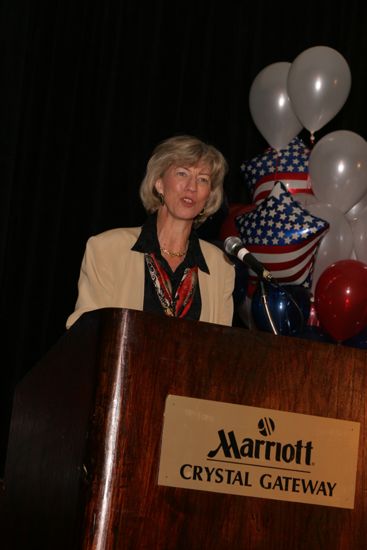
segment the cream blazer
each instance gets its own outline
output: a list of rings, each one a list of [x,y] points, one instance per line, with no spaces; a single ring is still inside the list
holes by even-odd
[[[112,229],[92,237],[88,240],[82,262],[78,284],[78,296],[74,312],[67,318],[66,327],[68,328],[85,312],[97,309],[110,307],[143,310],[145,265],[144,254],[131,250],[141,231],[141,227]],[[233,307],[232,293],[234,288],[235,269],[233,265],[218,247],[200,239],[200,246],[209,269],[210,275],[198,269],[198,275],[202,304],[200,321],[226,325],[232,325]]]

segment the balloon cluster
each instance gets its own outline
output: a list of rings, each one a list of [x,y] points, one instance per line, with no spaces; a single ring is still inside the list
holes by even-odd
[[[269,195],[252,212],[238,215],[235,220],[242,240],[246,248],[255,255],[268,271],[272,273],[279,283],[286,284],[297,284],[310,288],[312,270],[316,254],[320,241],[329,228],[329,224],[321,218],[311,214],[295,200],[280,180],[274,186]],[[258,276],[250,273],[250,281],[256,282]]]
[[[347,62],[339,52],[327,46],[316,46],[303,51],[292,63],[284,62],[275,63],[262,69],[254,79],[249,92],[249,107],[255,125],[269,145],[268,149],[256,157],[243,163],[241,169],[252,201],[247,210],[240,210],[240,204],[231,214],[232,228],[250,250],[281,283],[280,287],[268,289],[270,308],[278,321],[281,334],[301,335],[305,325],[315,337],[367,349],[367,143],[363,137],[351,131],[343,130],[333,131],[315,142],[315,133],[322,128],[340,111],[347,99],[351,86],[351,73]],[[258,288],[249,290],[253,277],[250,272],[246,280],[246,303],[236,304],[246,326],[269,330]],[[305,226],[315,232],[315,239],[308,244],[303,242],[302,255],[297,249],[305,234]],[[309,132],[310,146],[306,146],[298,136],[302,129]],[[223,239],[228,236],[229,222],[225,220],[221,235]],[[299,311],[303,314],[305,324],[299,324]],[[299,278],[292,276],[297,272],[308,276]],[[293,313],[296,304],[298,313]]]
[[[275,183],[280,180],[285,185],[289,192],[295,195],[299,201],[303,202],[313,196],[308,171],[308,162],[310,153],[309,149],[299,137],[294,137],[286,148],[282,149],[282,154],[272,148],[268,149],[263,153],[246,162],[241,165],[241,171],[243,174],[245,183],[254,204],[258,205],[266,198],[271,191]]]

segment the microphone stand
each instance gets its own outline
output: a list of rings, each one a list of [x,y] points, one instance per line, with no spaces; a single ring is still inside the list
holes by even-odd
[[[261,298],[266,314],[272,330],[273,334],[277,335],[279,334],[277,330],[268,305],[267,294],[265,288],[264,282],[260,279]]]
[[[272,330],[273,334],[278,335],[279,333],[277,329],[274,321],[272,317],[268,303],[267,293],[265,287],[264,281],[260,279],[261,300],[263,305],[270,325]],[[300,319],[300,323],[301,327],[300,332],[303,330],[305,321],[303,314],[298,304],[294,298],[285,288],[280,286],[274,279],[270,279],[269,283],[275,287],[282,290],[286,295],[288,299],[292,302],[298,312]]]

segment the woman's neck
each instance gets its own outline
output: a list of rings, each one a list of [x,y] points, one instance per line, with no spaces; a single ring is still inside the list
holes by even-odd
[[[188,242],[192,227],[192,220],[179,220],[173,219],[165,215],[163,209],[158,211],[157,220],[157,235],[160,247],[174,253],[180,254],[188,249],[187,248]]]
[[[192,224],[192,220],[176,220],[169,217],[164,214],[163,209],[158,211],[157,220],[157,237],[162,255],[170,265],[173,270],[183,261],[187,251],[189,242],[189,237],[191,232]]]

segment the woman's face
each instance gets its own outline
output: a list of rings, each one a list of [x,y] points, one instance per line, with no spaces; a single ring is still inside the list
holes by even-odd
[[[164,195],[165,207],[170,215],[176,219],[192,221],[203,209],[211,192],[211,172],[209,167],[206,163],[200,162],[193,166],[179,165],[170,166],[159,180],[158,179],[155,186],[158,192]]]

